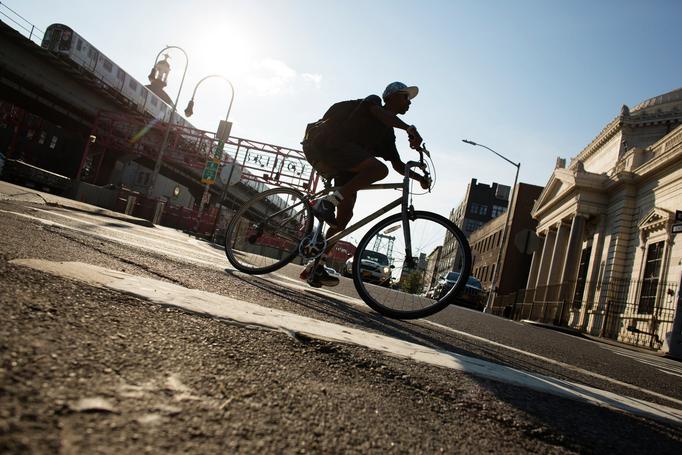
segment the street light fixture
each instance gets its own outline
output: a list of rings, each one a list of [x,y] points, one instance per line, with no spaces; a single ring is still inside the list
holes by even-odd
[[[194,88],[192,96],[184,112],[188,118],[193,115],[194,99],[197,90],[201,83],[210,78],[219,78],[227,82],[231,89],[231,96],[225,120],[227,122],[231,111],[232,105],[234,98],[234,88],[230,80],[221,75],[216,74],[210,75],[203,78],[198,82]]]
[[[508,204],[506,219],[503,229],[502,236],[491,284],[491,289],[484,312],[489,312],[492,308],[497,291],[496,289],[502,257],[502,253],[505,246],[506,239],[508,232],[510,216],[511,206],[517,183],[521,163],[515,163],[499,153],[487,146],[467,139],[462,139],[463,142],[473,146],[478,146],[487,149],[499,157],[516,167],[516,173]]]
[[[190,100],[184,112],[188,118],[193,114],[194,100],[198,87],[206,80],[210,78],[220,78],[229,84],[231,91],[231,95],[225,119],[219,126],[217,133],[217,137],[221,145],[228,139],[231,128],[231,125],[228,121],[234,98],[234,87],[230,80],[223,76],[218,74],[213,74],[202,78],[195,86]],[[204,204],[203,203],[210,188],[210,184],[206,183],[200,204],[197,222],[197,226],[199,225],[203,211]],[[226,190],[231,183],[235,165],[233,165],[230,170],[230,174],[223,190],[221,197],[221,203],[225,196]],[[220,216],[220,208],[213,226],[213,238],[215,235],[218,219]]]
[[[175,46],[167,46],[159,52],[156,57],[154,66],[152,68],[152,74],[159,58],[164,51],[171,49],[179,49],[183,54],[186,61],[180,85],[169,116],[167,127],[164,133],[161,147],[155,163],[154,169],[151,178],[147,193],[147,197],[151,197],[159,173],[161,168],[163,155],[167,146],[173,117],[176,111],[181,91],[183,86],[188,65],[188,55],[181,47]]]

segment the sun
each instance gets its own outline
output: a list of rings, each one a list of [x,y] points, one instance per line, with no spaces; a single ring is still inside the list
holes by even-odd
[[[191,45],[193,50],[191,58],[193,66],[198,67],[210,73],[217,73],[229,77],[238,77],[244,73],[262,58],[261,37],[252,30],[241,30],[235,27],[223,28],[219,27],[207,27],[194,35]]]

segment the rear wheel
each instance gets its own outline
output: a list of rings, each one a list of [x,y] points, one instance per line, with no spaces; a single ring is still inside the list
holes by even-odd
[[[257,195],[246,203],[235,213],[226,230],[225,249],[228,260],[236,269],[249,274],[264,274],[277,270],[293,260],[298,255],[300,242],[312,232],[313,220],[311,209],[302,193],[291,188],[273,188]]]
[[[445,308],[465,286],[471,270],[471,252],[465,236],[449,219],[433,213],[416,211],[408,223],[410,239],[409,243],[402,225],[402,214],[397,214],[380,221],[364,236],[358,246],[353,263],[353,280],[360,297],[372,308],[385,316],[401,319],[413,319],[429,316]],[[435,286],[438,278],[435,271],[435,262],[442,256],[437,249],[445,244],[453,256],[452,266],[446,270],[457,272],[459,276],[453,286],[440,296],[434,296],[435,300],[426,297],[426,292]],[[407,251],[408,242],[411,248]]]

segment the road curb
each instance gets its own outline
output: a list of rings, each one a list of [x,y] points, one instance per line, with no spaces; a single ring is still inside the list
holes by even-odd
[[[51,207],[64,208],[106,217],[146,227],[153,227],[155,226],[151,221],[103,208],[90,204],[50,193],[43,192],[35,189],[26,187],[2,180],[0,180],[0,194],[8,196],[7,200],[19,200],[16,196],[33,195],[42,202],[28,201],[47,205]]]
[[[535,321],[525,319],[518,321],[525,324],[556,331],[583,338],[589,338],[585,334],[575,329],[569,327],[557,326],[553,324],[543,323]]]

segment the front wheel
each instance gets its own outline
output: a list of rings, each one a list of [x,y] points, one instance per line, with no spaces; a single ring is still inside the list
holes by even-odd
[[[362,299],[373,309],[386,316],[401,319],[414,319],[429,316],[443,309],[453,301],[466,284],[471,271],[471,251],[465,236],[454,223],[442,216],[429,212],[415,211],[409,222],[409,240],[403,227],[402,214],[393,215],[377,223],[361,240],[355,253],[353,264],[353,278],[356,289]],[[426,297],[426,293],[440,284],[444,291],[434,299]]]
[[[282,187],[264,191],[245,203],[235,214],[228,225],[226,232],[225,249],[228,260],[237,270],[251,274],[261,274],[273,272],[290,262],[299,254],[299,246],[302,240],[311,233],[313,224],[312,212],[306,198],[297,190]]]

